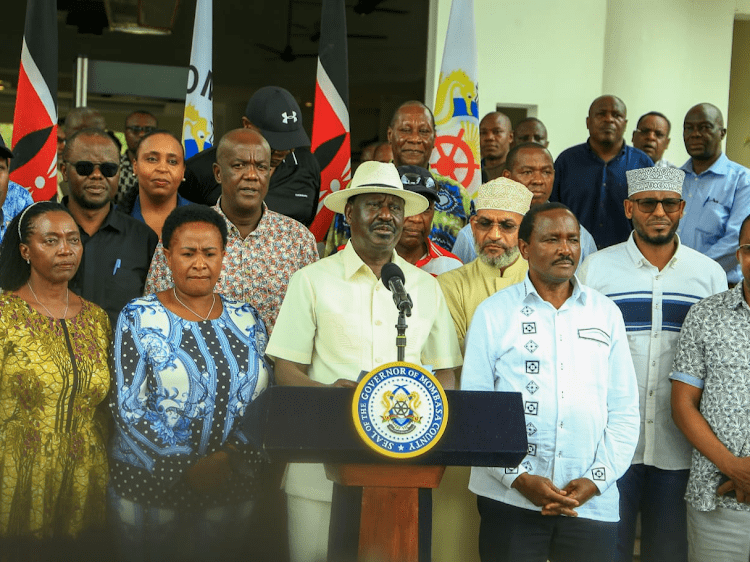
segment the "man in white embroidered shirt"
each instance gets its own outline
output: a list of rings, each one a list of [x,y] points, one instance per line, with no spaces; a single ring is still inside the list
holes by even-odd
[[[639,435],[638,389],[622,316],[617,306],[601,294],[580,284],[574,275],[580,255],[579,224],[574,215],[560,203],[549,203],[530,209],[519,226],[519,250],[530,266],[526,279],[491,296],[477,308],[468,333],[462,381],[462,390],[521,392],[523,398],[528,440],[528,454],[517,468],[473,467],[469,487],[478,497],[478,507],[481,518],[479,544],[481,561],[568,562],[601,562],[615,560],[619,497],[616,481],[628,469]]]

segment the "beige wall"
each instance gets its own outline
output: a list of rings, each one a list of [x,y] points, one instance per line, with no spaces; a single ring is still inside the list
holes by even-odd
[[[628,107],[629,122],[625,137],[629,143],[639,115],[651,110],[659,110],[669,116],[677,133],[665,157],[680,166],[687,158],[680,132],[682,120],[688,109],[697,102],[710,101],[726,113],[728,107],[733,24],[736,13],[750,13],[750,0],[571,0],[567,2],[547,0],[474,0],[479,58],[480,115],[490,111],[498,104],[538,104],[538,116],[548,127],[553,155],[586,139],[585,119],[590,102],[600,94],[613,93],[622,98]],[[428,72],[426,100],[434,100],[451,0],[431,0],[431,27],[428,37]]]
[[[750,167],[750,145],[745,146],[745,140],[750,137],[750,60],[747,55],[750,51],[750,21],[742,20],[736,20],[734,28],[733,51],[728,113],[727,117],[728,129],[726,144],[726,152],[729,158]]]

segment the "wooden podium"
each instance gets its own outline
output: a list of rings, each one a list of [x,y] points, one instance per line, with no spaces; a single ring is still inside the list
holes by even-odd
[[[516,467],[528,452],[521,393],[446,391],[449,413],[445,433],[435,447],[423,455],[406,460],[394,459],[380,455],[365,444],[355,429],[350,406],[355,395],[353,389],[299,387],[270,387],[256,399],[246,414],[243,430],[271,462],[306,462],[325,463],[328,477],[344,488],[334,488],[329,545],[329,561],[428,562],[430,558],[431,508],[431,488],[438,487],[446,465]]]

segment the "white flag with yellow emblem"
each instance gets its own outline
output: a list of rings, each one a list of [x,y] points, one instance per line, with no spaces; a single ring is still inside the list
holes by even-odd
[[[448,25],[435,106],[436,140],[431,163],[439,174],[450,177],[460,182],[473,197],[481,183],[481,169],[479,149],[479,135],[477,54],[473,0],[453,0]]]
[[[197,0],[193,34],[191,57],[188,78],[183,127],[183,143],[185,150],[185,157],[188,158],[214,145],[212,87],[212,0]]]

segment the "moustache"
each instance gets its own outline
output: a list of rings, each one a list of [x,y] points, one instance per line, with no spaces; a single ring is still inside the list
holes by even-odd
[[[375,222],[371,225],[370,230],[373,231],[381,227],[385,227],[389,229],[390,231],[395,233],[396,227],[395,229],[395,225],[391,222],[382,221],[378,221],[376,222]]]
[[[574,265],[572,258],[568,257],[562,257],[552,263],[552,265],[555,265],[565,263],[569,263],[570,265]]]

